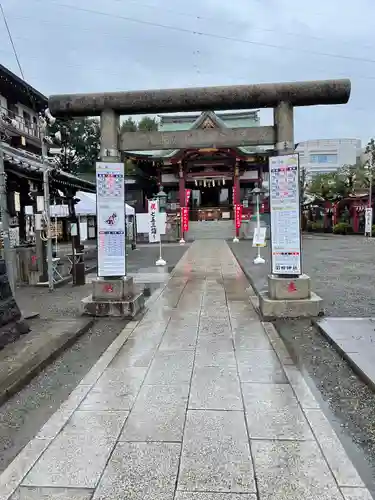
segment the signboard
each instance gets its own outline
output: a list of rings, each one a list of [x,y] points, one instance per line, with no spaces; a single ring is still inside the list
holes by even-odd
[[[254,228],[253,242],[252,246],[255,247],[265,247],[266,245],[266,227],[260,227],[258,232],[258,228]]]
[[[123,163],[115,163],[97,162],[96,167],[97,220],[98,232],[98,276],[102,277],[125,276],[126,272],[125,218],[125,200],[124,167]]]
[[[241,226],[242,218],[242,205],[238,204],[237,204],[235,206],[235,226],[238,230]]]
[[[186,207],[189,207],[189,204],[191,196],[191,191],[193,190],[189,189],[185,189],[185,203]]]
[[[365,233],[371,233],[372,229],[372,223],[373,217],[372,208],[366,208],[365,211]]]
[[[302,273],[301,266],[301,243],[300,220],[299,172],[299,158],[298,154],[293,154],[271,157],[269,160],[270,184],[271,239],[271,250],[272,274],[281,275],[293,275],[297,276]]]
[[[189,230],[189,212],[187,207],[182,207],[181,210],[181,222],[182,232],[188,232]]]
[[[160,233],[158,229],[157,219],[159,214],[159,204],[158,200],[148,200],[148,224],[149,242],[152,243],[160,242]]]

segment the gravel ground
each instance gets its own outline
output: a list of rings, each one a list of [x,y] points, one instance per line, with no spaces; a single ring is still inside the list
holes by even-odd
[[[321,403],[327,415],[340,436],[344,446],[363,477],[375,498],[375,395],[356,375],[347,363],[308,320],[276,321],[275,326],[287,345],[289,351],[304,374]]]
[[[332,316],[350,317],[355,316],[362,317],[375,316],[375,294],[373,293],[375,276],[375,238],[370,240],[362,236],[307,235],[303,237],[303,271],[311,277],[313,290],[324,299],[326,314]],[[252,263],[256,252],[250,241],[242,241],[237,244],[230,242],[230,247],[243,267],[252,278],[257,289],[262,290],[266,288],[267,282],[267,275],[270,270],[270,258],[269,247],[261,250],[262,255],[266,260],[266,264],[257,266]]]
[[[347,363],[308,320],[280,320],[275,322],[275,326],[284,340],[291,355],[306,377],[327,415],[336,429],[350,457],[354,461],[375,498],[375,395],[356,375]],[[369,241],[362,237],[335,237],[330,235],[318,236],[313,235],[303,238],[303,269],[312,279],[313,290],[325,299],[326,313],[331,316],[352,317],[375,316],[375,297],[372,292],[375,275],[375,263],[373,259],[375,241]],[[237,244],[230,243],[231,249],[259,292],[267,287],[267,274],[270,269],[269,249],[260,250],[267,263],[262,266],[256,266],[252,263],[257,250],[252,248],[251,242],[241,242]]]
[[[89,283],[83,286],[75,287],[70,283],[56,289],[51,294],[47,288],[31,287],[21,287],[17,289],[16,295],[19,306],[23,311],[32,312],[39,312],[42,318],[49,318],[67,316],[74,317],[78,312],[80,301],[85,297],[91,294],[93,286]],[[159,246],[140,246],[138,250],[130,251],[127,260],[127,273],[135,273],[154,266],[159,256]],[[163,246],[163,258],[166,260],[169,272],[175,266],[189,246],[187,245],[181,246],[178,244],[167,244]]]
[[[0,474],[20,451],[35,435],[46,421],[58,408],[125,326],[124,320],[103,318],[96,321],[92,328],[53,362],[48,366],[25,387],[0,407]],[[42,317],[31,321],[32,328],[43,325],[43,318],[50,319],[77,315],[80,299],[91,293],[91,286],[75,287],[68,284],[51,293],[44,289],[27,287],[18,289],[17,297],[22,309],[30,311],[39,311]],[[142,272],[154,266],[159,254],[158,248],[153,246],[145,246],[130,253],[128,259],[128,273]],[[163,256],[167,262],[169,271],[175,266],[189,246],[182,247],[178,245],[164,245]],[[151,292],[158,288],[157,282],[150,284]]]

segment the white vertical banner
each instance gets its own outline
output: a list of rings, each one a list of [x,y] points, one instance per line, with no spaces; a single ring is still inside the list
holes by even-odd
[[[301,264],[301,243],[300,210],[299,159],[298,153],[288,155],[269,157],[270,193],[271,231],[271,250],[272,274],[281,275],[293,275],[297,276],[302,273]]]
[[[157,222],[159,213],[159,205],[158,200],[148,200],[148,221],[149,243],[155,243],[161,241],[160,235],[159,226]]]
[[[372,208],[366,208],[365,211],[365,233],[371,233],[372,225],[372,221],[373,217],[372,212]]]
[[[126,276],[126,254],[125,231],[125,196],[124,173],[124,163],[114,163],[98,162],[96,165],[96,184],[97,216],[98,238],[98,276],[105,277]]]

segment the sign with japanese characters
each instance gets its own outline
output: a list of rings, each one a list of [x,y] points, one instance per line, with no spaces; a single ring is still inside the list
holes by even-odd
[[[302,273],[301,266],[301,240],[300,217],[299,169],[299,154],[281,155],[269,158],[270,185],[271,238],[271,250],[272,274],[281,275],[294,275],[298,276]]]
[[[253,240],[252,246],[255,247],[265,247],[266,245],[266,227],[260,227],[259,229],[257,228],[254,229]]]
[[[186,207],[189,207],[189,204],[191,196],[191,191],[193,190],[189,189],[185,189],[185,203]]]
[[[189,230],[189,211],[187,207],[182,207],[181,210],[181,222],[182,232],[188,232]]]
[[[366,208],[365,211],[365,233],[371,233],[373,215],[372,210],[372,208]]]
[[[96,167],[97,220],[98,230],[98,276],[102,277],[125,276],[126,272],[125,215],[125,202],[124,167],[123,163],[115,163],[97,162]]]
[[[235,226],[238,230],[241,226],[242,220],[242,205],[238,204],[236,204],[235,207]]]
[[[148,218],[149,240],[150,243],[155,243],[160,241],[160,233],[157,222],[157,218],[159,213],[159,204],[157,200],[149,200],[148,205]]]

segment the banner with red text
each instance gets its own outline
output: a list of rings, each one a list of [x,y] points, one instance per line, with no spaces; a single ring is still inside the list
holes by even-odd
[[[189,230],[189,211],[187,207],[182,207],[181,210],[181,224],[182,232],[188,232]]]
[[[193,190],[189,189],[185,189],[185,206],[188,207],[189,207],[189,204],[191,196],[191,191]]]
[[[238,204],[236,204],[235,207],[235,226],[238,230],[241,226],[242,218],[242,205]]]

